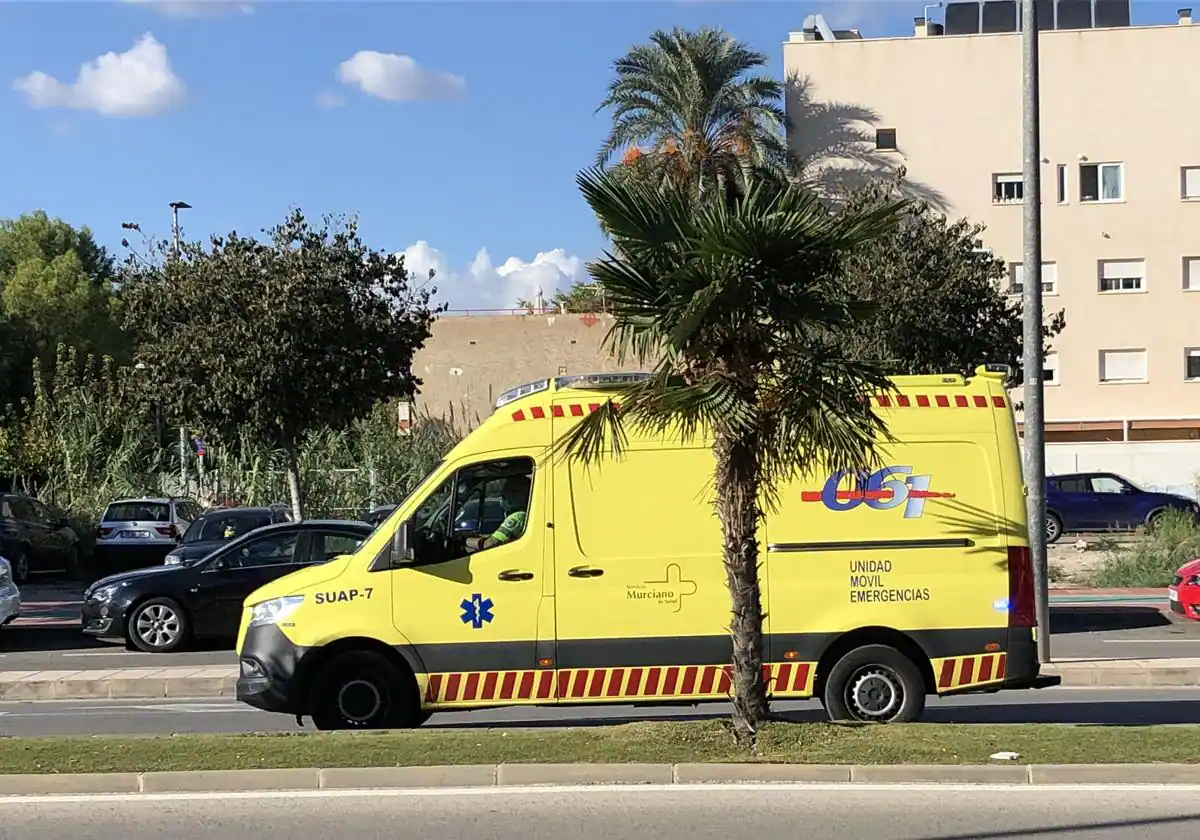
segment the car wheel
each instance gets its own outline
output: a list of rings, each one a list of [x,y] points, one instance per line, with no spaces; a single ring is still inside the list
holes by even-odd
[[[138,650],[153,653],[166,653],[175,651],[184,645],[187,640],[190,629],[186,615],[183,610],[174,600],[167,598],[153,598],[138,605],[133,611],[128,620],[128,628],[129,638]]]
[[[12,569],[13,581],[19,585],[25,584],[29,580],[31,572],[28,549],[23,546],[18,546],[14,556],[10,558],[9,557]]]
[[[885,645],[869,645],[850,651],[836,663],[824,682],[823,704],[831,720],[838,722],[844,721],[885,723],[894,722],[899,723],[917,721],[924,711],[926,687],[918,667],[899,650]]]
[[[1153,530],[1160,526],[1169,512],[1166,510],[1159,510],[1151,513],[1147,518],[1147,522],[1146,523],[1148,530]]]
[[[1050,544],[1057,542],[1061,537],[1063,533],[1063,525],[1060,517],[1057,514],[1051,513],[1046,514],[1045,528],[1046,542]]]
[[[338,656],[323,667],[314,680],[310,704],[310,715],[319,731],[394,728],[413,728],[428,718],[420,708],[416,694],[403,675],[385,656],[372,651],[351,651]]]

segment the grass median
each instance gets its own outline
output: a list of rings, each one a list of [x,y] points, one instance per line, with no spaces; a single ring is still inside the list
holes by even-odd
[[[515,763],[742,762],[849,764],[989,764],[989,756],[1001,750],[1018,752],[1020,763],[1194,763],[1200,755],[1200,726],[949,725],[929,724],[860,726],[808,723],[773,723],[763,727],[754,755],[736,747],[724,721],[697,722],[646,722],[615,726],[550,729],[427,730],[354,734],[206,735],[154,737],[0,738],[0,773],[82,773],[316,767],[324,768]]]

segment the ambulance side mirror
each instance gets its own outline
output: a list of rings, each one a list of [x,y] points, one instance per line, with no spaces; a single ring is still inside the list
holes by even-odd
[[[415,560],[412,545],[411,520],[404,520],[397,528],[393,536],[391,552],[391,563],[393,567],[412,564]]]

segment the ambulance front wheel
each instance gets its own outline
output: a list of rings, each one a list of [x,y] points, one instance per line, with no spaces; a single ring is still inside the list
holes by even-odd
[[[883,645],[870,645],[851,650],[836,663],[825,680],[821,700],[831,720],[862,722],[911,722],[920,719],[925,707],[925,682],[917,666],[905,655],[894,648]]]
[[[356,650],[340,654],[323,666],[313,682],[310,713],[314,724],[320,731],[416,727],[428,719],[428,714],[421,711],[413,682],[386,657],[373,651]]]

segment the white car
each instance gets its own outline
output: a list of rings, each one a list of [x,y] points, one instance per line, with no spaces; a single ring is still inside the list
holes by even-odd
[[[21,607],[21,597],[19,589],[13,579],[11,563],[5,558],[0,555],[0,627],[6,625],[18,617]]]

